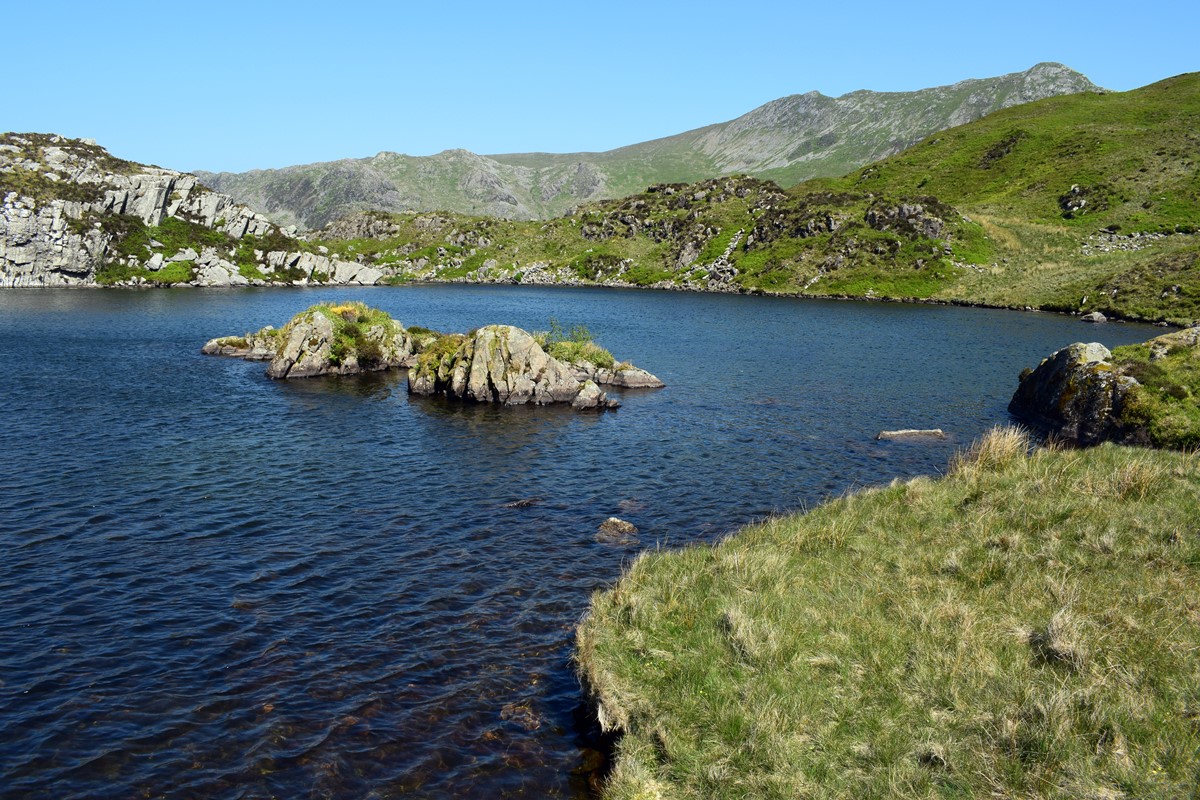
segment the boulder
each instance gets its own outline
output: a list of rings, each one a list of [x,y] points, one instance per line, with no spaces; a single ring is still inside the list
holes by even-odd
[[[333,374],[344,375],[411,366],[414,362],[414,341],[403,326],[385,313],[371,309],[361,303],[349,303],[337,306],[318,305],[296,315],[280,331],[270,326],[242,337],[220,337],[206,342],[201,353],[237,357],[249,360],[270,360],[266,375],[273,378],[299,378]]]
[[[1108,321],[1106,316],[1102,313],[1098,311],[1094,311],[1080,317],[1081,321],[1091,323],[1105,323]]]
[[[1126,394],[1139,383],[1132,377],[1121,375],[1112,364],[1110,351],[1100,343],[1075,343],[1056,352],[1042,361],[1036,369],[1023,373],[1018,387],[1008,407],[1014,415],[1062,440],[1089,447],[1107,439],[1121,441],[1130,438],[1120,421]]]
[[[327,316],[315,311],[307,311],[293,318],[284,328],[284,341],[280,349],[268,366],[267,375],[274,379],[308,377],[336,372],[332,367],[333,323]]]
[[[504,405],[570,403],[576,408],[613,408],[619,406],[592,382],[579,380],[569,366],[549,356],[529,333],[513,326],[491,325],[479,329],[470,335],[440,348],[436,346],[423,355],[409,375],[409,392],[420,395],[441,395],[466,401],[500,403]]]
[[[400,324],[389,318],[384,322],[369,322],[363,319],[361,309],[348,307],[326,307],[317,306],[294,317],[279,334],[282,340],[267,369],[267,375],[272,378],[298,378],[332,374],[345,375],[407,366],[412,363],[413,349],[411,338]],[[342,308],[349,310],[337,313]]]

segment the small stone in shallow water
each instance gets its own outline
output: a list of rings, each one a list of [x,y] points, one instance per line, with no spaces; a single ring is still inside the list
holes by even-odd
[[[510,509],[520,509],[533,506],[542,502],[542,498],[538,497],[533,497],[529,498],[525,498],[502,504],[501,508]]]
[[[902,430],[882,431],[876,436],[876,440],[893,440],[910,439],[931,438],[944,439],[946,436],[942,429],[900,429]]]
[[[532,708],[530,699],[521,701],[509,703],[502,707],[500,715],[502,720],[514,723],[528,731],[538,730],[546,720]]]
[[[610,517],[600,524],[596,537],[598,541],[613,543],[627,543],[635,540],[638,534],[638,529],[630,522],[614,517]]]

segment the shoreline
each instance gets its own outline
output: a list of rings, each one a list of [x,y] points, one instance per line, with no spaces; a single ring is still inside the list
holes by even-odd
[[[108,285],[96,283],[80,283],[55,286],[20,286],[0,287],[0,291],[35,291],[51,289],[86,290],[143,291],[181,289],[216,290],[279,289],[326,289],[330,288],[359,289],[374,288],[378,289],[399,288],[410,286],[447,286],[456,285],[476,287],[491,286],[525,288],[605,289],[714,295],[727,295],[787,299],[840,301],[962,307],[1028,313],[1054,314],[1069,317],[1083,317],[1082,312],[1024,306],[996,304],[975,300],[851,295],[827,295],[802,292],[777,292],[755,288],[734,291],[708,290],[690,287],[644,286],[634,284],[577,282],[525,283],[510,281],[470,281],[459,279],[423,279],[369,284],[318,282],[292,283],[264,283],[257,285],[199,285],[191,283],[149,283],[137,285]],[[1183,323],[1106,313],[1106,323],[1134,323],[1166,328],[1181,329],[1200,324],[1200,320]]]

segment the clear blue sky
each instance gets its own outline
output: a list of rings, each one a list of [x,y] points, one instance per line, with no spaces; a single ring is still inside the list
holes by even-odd
[[[1200,2],[1096,2],[703,2],[451,2],[253,2],[68,2],[8,2],[0,8],[6,81],[0,100],[0,130],[38,131],[93,138],[118,156],[178,169],[241,170],[371,155],[386,149],[420,156],[458,146],[482,153],[599,151],[731,119],[773,99],[814,89],[834,96],[858,89],[904,91],[1023,70],[1040,61],[1060,61],[1110,89],[1127,90],[1200,67]]]

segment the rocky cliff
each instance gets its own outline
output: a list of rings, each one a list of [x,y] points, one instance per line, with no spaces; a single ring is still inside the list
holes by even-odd
[[[306,282],[376,283],[384,273],[364,265],[328,257],[231,197],[204,187],[194,175],[117,159],[89,140],[70,140],[51,134],[7,134],[0,135],[0,287],[29,287],[110,284],[186,284],[208,286]]]
[[[911,92],[856,91],[833,99],[816,92],[780,98],[736,119],[669,137],[600,153],[479,155],[459,149],[419,158],[385,151],[373,157],[240,173],[198,173],[207,184],[263,211],[278,223],[317,228],[351,212],[363,210],[410,211],[444,210],[514,219],[543,219],[556,216],[585,201],[629,195],[655,183],[696,181],[728,174],[745,173],[789,185],[806,178],[837,175],[901,150],[938,131],[983,117],[994,110],[1047,97],[1098,90],[1087,78],[1059,64],[1043,63],[1023,72]]]

